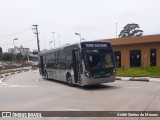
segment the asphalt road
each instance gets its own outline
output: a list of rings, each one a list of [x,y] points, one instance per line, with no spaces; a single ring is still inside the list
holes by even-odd
[[[33,71],[30,71],[7,76],[0,85],[0,111],[160,111],[160,83],[154,82],[125,81],[118,81],[118,80],[113,83],[107,83],[96,86],[92,86],[80,87],[79,86],[71,87],[64,83],[50,80],[43,80],[39,74],[37,69]],[[100,119],[110,119],[112,118],[88,118],[82,117],[84,118],[54,118],[54,119],[62,119],[66,120],[75,119],[84,119],[88,120],[89,119],[93,120]],[[133,120],[156,119],[158,120],[159,118],[136,117],[132,118]],[[113,119],[124,119],[128,120],[128,117],[114,117]],[[47,118],[47,119],[52,120],[53,118]],[[46,118],[38,118],[40,119],[44,119]],[[7,119],[5,118],[0,118],[1,119]]]

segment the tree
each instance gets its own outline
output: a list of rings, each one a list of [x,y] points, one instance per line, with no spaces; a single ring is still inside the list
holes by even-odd
[[[18,61],[27,60],[27,55],[20,53],[19,52],[16,56],[16,60]]]
[[[0,46],[0,60],[2,60],[2,48]]]
[[[12,59],[12,54],[10,53],[3,53],[2,55],[2,59],[5,61],[11,61]]]
[[[140,28],[138,24],[133,23],[131,24],[127,24],[124,28],[120,33],[118,36],[120,38],[125,37],[129,37],[142,36],[143,34],[143,30],[140,30]]]
[[[0,54],[2,54],[2,48],[0,46]]]
[[[26,54],[22,56],[22,60],[28,60],[27,53]]]

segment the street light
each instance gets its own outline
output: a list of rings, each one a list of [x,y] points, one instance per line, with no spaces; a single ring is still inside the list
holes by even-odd
[[[54,36],[55,32],[51,32],[53,33],[53,39],[52,43],[54,40],[54,48],[55,46],[55,40]]]
[[[17,40],[18,40],[18,38],[14,38],[16,39],[13,39],[13,44],[15,48],[15,44],[14,41]]]
[[[13,52],[15,51],[15,62],[16,64],[16,49],[14,41],[17,40],[18,40],[18,38],[14,38],[16,39],[13,39],[13,44],[14,46],[13,51],[12,53],[14,54]],[[12,56],[12,60],[13,62],[13,58]]]
[[[80,37],[80,43],[81,41],[81,34],[77,33],[75,33],[75,35],[79,35]]]
[[[49,44],[51,50],[51,43],[54,41],[50,41]]]
[[[59,47],[60,45],[60,35],[58,35],[59,39]]]
[[[119,23],[116,23],[116,39],[117,37],[117,24]]]

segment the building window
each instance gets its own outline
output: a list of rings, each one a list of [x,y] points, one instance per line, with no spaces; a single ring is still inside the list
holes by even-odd
[[[141,50],[130,50],[130,67],[141,67]]]
[[[157,49],[154,48],[150,49],[150,66],[156,66],[156,50]]]
[[[115,58],[116,66],[117,68],[121,68],[121,51],[114,51]]]

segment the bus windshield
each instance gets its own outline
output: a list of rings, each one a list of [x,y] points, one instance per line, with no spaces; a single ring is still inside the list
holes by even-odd
[[[113,54],[111,50],[101,49],[88,49],[84,51],[84,57],[85,65],[87,70],[100,69],[113,68],[114,66],[114,61]]]

